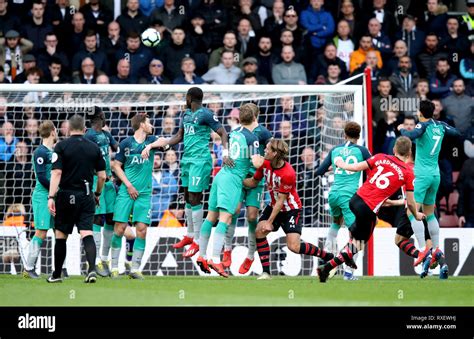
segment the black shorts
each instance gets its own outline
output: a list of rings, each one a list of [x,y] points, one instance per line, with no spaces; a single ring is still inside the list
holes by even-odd
[[[397,216],[397,228],[396,232],[397,234],[406,238],[411,238],[411,237],[414,233],[412,228],[411,223],[408,217],[406,209],[403,209],[402,214],[401,212],[398,218]],[[423,219],[424,228],[425,232],[425,240],[429,240],[431,239],[427,225],[426,219]]]
[[[299,209],[295,210],[291,210],[286,212],[284,211],[280,211],[275,219],[273,223],[273,231],[277,231],[281,226],[285,234],[292,233],[297,233],[301,235],[302,227],[300,217],[303,212]],[[272,212],[272,207],[268,205],[264,210],[258,221],[268,220]]]
[[[372,235],[376,222],[377,216],[365,202],[356,194],[350,200],[349,206],[351,210],[355,216],[355,222],[349,227],[352,237],[357,240],[364,241],[368,241]]]
[[[62,190],[58,192],[56,200],[56,206],[55,229],[67,234],[71,234],[75,225],[79,231],[86,230],[92,230],[93,221],[95,213],[95,201],[92,194],[87,195],[85,192],[68,190]]]

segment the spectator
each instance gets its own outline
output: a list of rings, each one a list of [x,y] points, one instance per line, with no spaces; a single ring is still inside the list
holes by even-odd
[[[149,63],[152,58],[152,54],[149,49],[142,46],[139,34],[135,32],[130,32],[127,37],[126,42],[126,50],[120,50],[116,55],[116,60],[124,59],[128,59],[130,63],[130,75],[134,78],[138,78],[144,76],[146,76],[149,65]],[[162,60],[165,64],[166,66],[166,61]],[[133,1],[138,1],[136,0],[130,0]]]
[[[340,7],[340,11],[339,20],[345,20],[349,24],[350,30],[353,35],[354,41],[358,41],[360,34],[365,33],[367,25],[364,26],[363,20],[358,17],[356,21],[355,8],[352,0],[344,0]]]
[[[153,166],[152,181],[152,187],[153,191],[152,198],[152,222],[158,222],[163,216],[164,211],[168,209],[171,201],[172,197],[178,193],[178,183],[175,177],[171,174],[169,170],[163,168],[160,153],[155,153]]]
[[[15,203],[22,204],[26,206],[30,206],[33,183],[33,173],[32,164],[30,160],[30,155],[28,152],[28,145],[24,142],[20,141],[16,144],[14,161],[8,162],[5,167],[5,181],[6,191],[5,204],[8,205]]]
[[[372,91],[372,95],[376,95],[376,89],[378,85],[379,79],[382,75],[382,70],[378,66],[378,51],[368,51],[366,54],[366,59],[364,63],[357,69],[353,73],[353,75],[363,73],[366,68],[370,68],[371,72]],[[355,82],[359,82],[363,79],[359,79]]]
[[[387,0],[372,0],[373,7],[372,11],[364,12],[368,14],[365,18],[366,28],[368,22],[370,26],[370,20],[373,18],[377,19],[378,22],[382,24],[381,29],[389,39],[393,39],[395,35],[397,27],[397,22],[395,17],[390,10],[387,10],[386,6]]]
[[[326,77],[328,74],[328,65],[334,63],[338,64],[342,73],[340,78],[344,79],[348,77],[347,76],[346,65],[344,61],[337,56],[337,49],[334,43],[330,42],[325,46],[324,50],[324,54],[318,55],[314,62],[315,68],[316,73],[312,76],[316,78],[320,76]]]
[[[406,56],[408,51],[406,44],[403,40],[399,40],[395,42],[393,50],[393,54],[388,60],[384,58],[384,73],[387,74],[392,74],[398,70],[400,58]],[[416,71],[416,67],[412,71]]]
[[[399,58],[398,70],[391,75],[389,79],[396,92],[396,98],[411,98],[416,96],[416,87],[419,81],[419,77],[417,73],[412,73],[412,65],[410,57],[408,55]]]
[[[67,120],[62,120],[59,127],[59,140],[63,140],[68,137],[69,137],[69,121]]]
[[[49,72],[45,76],[44,82],[46,83],[57,84],[68,83],[70,82],[69,77],[65,76],[63,70],[62,72],[63,67],[61,62],[62,61],[56,58],[50,59],[50,63],[48,68]]]
[[[258,47],[259,51],[256,57],[258,64],[258,70],[257,75],[261,76],[265,78],[269,84],[273,84],[272,73],[273,68],[275,64],[279,62],[277,56],[272,53],[272,42],[269,36],[260,36]]]
[[[341,81],[342,80],[341,75],[341,68],[339,64],[337,63],[329,63],[327,67],[327,76],[325,77],[321,75],[317,78],[316,84],[321,84],[334,85]]]
[[[357,69],[361,67],[366,60],[366,56],[367,52],[371,51],[375,51],[377,59],[377,66],[380,70],[383,65],[382,58],[379,51],[377,51],[373,48],[372,41],[372,37],[369,35],[363,35],[359,42],[359,48],[351,54],[350,59],[350,73],[353,73]]]
[[[243,18],[247,19],[250,24],[252,28],[252,35],[255,36],[255,32],[260,31],[262,24],[258,13],[259,5],[252,11],[253,0],[238,0],[238,7],[236,6],[234,11],[231,16],[232,20],[231,27],[236,28],[240,23]]]
[[[474,159],[472,158],[467,160],[466,160],[463,166],[458,180],[459,196],[457,204],[457,214],[459,218],[458,222],[460,227],[473,228],[474,226]]]
[[[43,72],[47,77],[49,74],[49,66],[52,60],[54,59],[59,61],[62,67],[62,70],[66,73],[68,73],[69,65],[69,61],[67,55],[63,52],[58,49],[58,38],[54,32],[47,33],[44,43],[45,48],[40,51],[38,55],[37,65]]]
[[[297,182],[299,191],[301,195],[303,206],[303,212],[304,224],[309,225],[313,224],[313,218],[317,211],[317,202],[315,194],[317,188],[315,184],[316,155],[314,151],[311,147],[305,147],[301,153],[300,157],[301,163],[298,168],[298,178]]]
[[[45,4],[43,4],[41,0],[34,0],[32,4],[31,13],[32,15],[30,20],[25,24],[22,36],[31,41],[33,44],[32,54],[37,54],[41,49],[45,47],[44,43],[47,33],[53,31],[52,25],[46,21],[44,16],[45,10]]]
[[[162,7],[164,4],[164,0],[139,0],[140,4],[140,8],[145,16],[150,17],[153,11],[158,8]]]
[[[130,73],[130,62],[126,59],[120,59],[117,65],[117,74],[111,77],[110,79],[110,83],[113,84],[134,84],[136,83],[136,79],[131,76]]]
[[[20,39],[20,35],[17,31],[11,30],[5,34],[5,38],[0,38],[0,63],[4,68],[4,72],[7,79],[12,82],[17,75],[21,74],[24,70],[22,62],[24,62],[23,55],[27,53],[32,50],[33,46],[32,42],[25,38]]]
[[[83,14],[80,12],[74,12],[72,20],[72,30],[67,36],[68,40],[67,47],[65,51],[70,61],[76,53],[83,49],[83,43],[85,36],[86,32],[85,27],[85,20]]]
[[[240,77],[241,70],[233,64],[234,60],[234,56],[232,52],[228,51],[223,51],[221,58],[221,63],[217,66],[210,69],[207,73],[202,76],[202,79],[208,83],[219,84],[234,84],[236,80]]]
[[[85,19],[85,23],[87,30],[92,30],[98,33],[101,38],[107,36],[107,32],[109,23],[113,21],[113,13],[106,5],[101,3],[100,0],[89,0],[89,2],[80,7],[80,12],[82,12]]]
[[[26,75],[29,70],[33,68],[37,67],[36,59],[34,55],[30,54],[26,54],[23,58],[23,72],[17,75],[13,81],[15,83],[24,83],[27,79]]]
[[[150,16],[150,20],[160,20],[163,24],[171,33],[176,27],[183,26],[185,22],[184,21],[186,17],[181,13],[179,8],[177,8],[175,4],[175,0],[164,0],[164,7],[158,7],[154,10]]]
[[[447,34],[443,36],[440,42],[441,49],[448,53],[448,59],[450,63],[452,73],[459,76],[459,64],[460,60],[459,55],[459,51],[463,51],[461,53],[463,56],[464,51],[468,51],[470,46],[470,42],[467,37],[459,34],[459,21],[455,18],[449,18],[447,22]]]
[[[418,18],[420,22],[420,27],[423,31],[428,32],[437,32],[441,36],[446,33],[446,24],[448,17],[447,13],[448,9],[440,0],[427,0],[427,12],[423,13],[426,14]]]
[[[306,114],[302,111],[300,106],[295,104],[294,98],[288,95],[285,95],[280,98],[280,103],[277,107],[274,114],[270,116],[270,129],[273,133],[277,133],[280,129],[280,123],[283,121],[289,121],[292,126],[292,132],[295,137],[301,137],[305,135],[307,131],[306,132],[308,122]]]
[[[474,1],[472,0],[467,0],[467,12],[463,15],[462,15],[460,19],[461,23],[461,34],[468,36],[474,32]]]
[[[384,118],[378,121],[377,125],[377,129],[375,134],[374,147],[374,154],[381,153],[389,154],[393,154],[393,148],[396,138],[396,133],[398,124],[399,126],[398,116],[397,112],[391,110],[387,110],[384,114]]]
[[[237,108],[233,108],[229,113],[226,118],[226,124],[228,127],[228,133],[229,133],[236,129],[240,126],[240,120],[239,109]]]
[[[193,59],[189,57],[186,57],[182,59],[181,63],[181,67],[182,75],[177,77],[173,82],[175,84],[202,84],[205,82],[204,81],[201,77],[197,76],[194,72],[196,68],[195,63]]]
[[[238,43],[240,47],[239,49],[240,55],[246,57],[250,55],[254,55],[257,51],[257,45],[256,38],[251,35],[252,26],[250,21],[246,18],[241,18],[238,25],[237,30],[238,33],[237,36]]]
[[[281,46],[277,54],[281,56],[281,49],[285,46],[292,46],[295,52],[295,62],[300,63],[304,62],[305,58],[304,59],[305,54],[303,46],[296,46],[294,42],[294,39],[293,32],[289,30],[285,29],[284,28],[281,32],[279,43]]]
[[[438,38],[435,33],[427,33],[425,40],[425,46],[422,52],[418,54],[416,61],[417,63],[417,69],[421,77],[426,78],[431,78],[435,72],[438,60],[442,58],[447,59],[447,53],[440,50],[439,45]],[[432,1],[437,1],[435,0],[429,0]]]
[[[424,79],[420,79],[416,87],[416,98],[419,100],[425,100],[428,98],[429,90],[429,84],[428,80]]]
[[[153,58],[150,62],[149,66],[148,75],[145,77],[140,78],[140,79],[139,83],[144,84],[169,84],[171,83],[169,79],[163,76],[164,69],[164,65],[163,64],[159,59],[155,58]]]
[[[465,57],[461,60],[460,65],[460,74],[464,80],[470,84],[472,89],[474,86],[474,39],[472,39],[471,42],[469,51]],[[472,91],[468,92],[472,95],[474,95],[474,91]]]
[[[91,58],[87,57],[86,58],[82,60],[81,66],[81,70],[78,74],[73,77],[73,83],[84,84],[95,84],[98,76],[99,72],[96,70],[94,61]]]
[[[436,73],[431,77],[430,82],[430,90],[433,98],[438,98],[443,99],[450,95],[452,90],[453,83],[456,78],[450,71],[450,66],[448,60],[444,58],[440,58],[437,62],[436,69]]]
[[[160,136],[166,138],[172,137],[176,132],[176,123],[174,118],[170,116],[165,116],[162,121],[161,128]]]
[[[223,7],[220,1],[206,1],[208,0],[202,2],[200,8],[199,13],[204,17],[205,21],[205,25],[207,28],[209,36],[211,40],[211,44],[210,48],[214,49],[218,48],[221,44],[228,25],[228,14],[227,9]],[[218,54],[216,67],[220,59],[219,58],[220,54]]]
[[[15,132],[13,124],[10,122],[5,122],[2,126],[2,135],[0,138],[0,161],[5,162],[9,162],[12,158],[15,151],[18,140],[15,136]]]
[[[143,32],[147,28],[148,20],[143,14],[139,8],[139,0],[127,0],[126,8],[122,10],[122,14],[117,17],[116,21],[119,23],[122,36],[129,36],[131,32]]]
[[[283,18],[285,23],[281,26],[281,30],[286,29],[287,29],[293,32],[294,39],[295,41],[294,42],[296,46],[301,46],[303,45],[303,41],[304,29],[299,26],[298,23],[299,19],[298,14],[292,7],[289,7],[285,12],[285,14]]]
[[[70,26],[72,21],[73,15],[76,10],[69,4],[69,0],[58,0],[53,6],[50,10],[51,18],[51,23],[53,27],[53,31],[56,37],[59,42],[59,46],[63,47],[64,46],[70,43],[68,34],[70,31]]]
[[[244,82],[245,76],[249,74],[252,74],[258,84],[268,84],[268,83],[265,78],[261,76],[257,76],[258,64],[257,59],[253,57],[249,57],[245,59],[244,59],[242,63],[242,68],[243,76],[241,76],[238,80],[237,78],[236,84],[243,84]]]
[[[110,80],[108,76],[104,74],[99,74],[98,76],[97,74],[96,84],[101,84],[105,85],[106,84],[110,84]]]
[[[238,52],[236,48],[237,42],[237,38],[235,32],[229,31],[225,33],[223,41],[223,47],[220,47],[212,51],[209,60],[209,69],[219,65],[221,56],[224,50],[233,52],[234,56],[234,65],[238,67],[240,66],[240,62],[242,59],[242,55]]]
[[[85,49],[80,51],[75,54],[72,60],[72,69],[73,75],[79,73],[79,71],[82,61],[87,57],[91,58],[94,62],[96,69],[107,74],[108,70],[108,64],[107,55],[103,51],[98,49],[97,44],[97,34],[93,31],[88,31],[84,38],[84,43]]]
[[[283,139],[287,143],[289,147],[289,151],[288,160],[292,166],[296,166],[298,162],[298,158],[299,152],[298,153],[299,141],[296,137],[295,139],[292,129],[292,125],[290,121],[283,120],[280,124],[278,132],[275,137]]]
[[[453,90],[451,94],[445,98],[442,102],[446,110],[447,114],[453,117],[456,128],[463,134],[469,127],[473,116],[474,108],[474,102],[473,98],[465,94],[465,85],[463,79],[457,79],[453,81],[452,86]]]
[[[321,51],[329,38],[334,34],[335,26],[334,20],[329,12],[323,10],[324,0],[310,0],[310,6],[301,13],[301,25],[308,31],[308,35],[310,38],[312,53],[308,53],[313,61]]]
[[[119,106],[118,111],[111,114],[110,125],[109,123],[110,128],[110,132],[116,139],[119,142],[129,136],[133,135],[132,129],[129,125],[129,121],[133,116],[131,108],[128,102],[124,102]]]
[[[120,25],[115,21],[113,21],[108,24],[107,29],[107,33],[105,36],[101,36],[100,43],[101,49],[105,52],[109,65],[108,69],[109,71],[108,76],[116,67],[116,62],[115,57],[118,52],[126,49],[126,43],[124,37],[120,35]]]
[[[280,27],[284,24],[284,20],[285,4],[280,0],[275,0],[272,5],[272,15],[267,18],[264,23],[263,31],[267,34],[272,38],[273,43],[276,43],[278,38],[280,37]]]
[[[373,97],[372,104],[372,118],[374,126],[382,119],[383,119],[385,115],[385,111],[390,103],[390,95],[392,88],[391,81],[386,78],[382,78],[378,83],[377,89],[378,93],[377,95]]]
[[[350,56],[354,50],[354,43],[351,38],[351,31],[349,23],[345,20],[341,20],[337,25],[337,35],[333,38],[333,42],[337,49],[336,56],[343,61],[346,65],[345,69],[340,69],[343,70],[347,73],[349,71],[350,61]]]
[[[39,146],[41,143],[41,139],[38,132],[39,128],[39,124],[38,120],[33,118],[30,118],[24,121],[23,135],[22,140],[23,141],[29,146],[29,150],[28,154],[32,154],[35,148]]]
[[[182,27],[178,27],[174,28],[171,36],[172,40],[168,47],[164,50],[161,56],[163,62],[165,66],[165,74],[169,79],[174,79],[181,75],[181,62],[183,58],[188,57],[193,57],[193,51],[192,46],[185,41],[186,35],[185,31]]]
[[[284,61],[274,66],[272,70],[272,79],[275,84],[306,84],[307,80],[305,70],[302,64],[294,62],[295,53],[291,46],[285,46],[282,50],[281,56]]]
[[[39,84],[41,81],[43,76],[43,72],[38,67],[34,67],[30,69],[26,72],[27,79],[24,84]],[[27,102],[36,103],[38,103],[49,94],[46,92],[33,91],[27,93],[23,100]]]
[[[169,150],[165,152],[164,164],[163,168],[169,171],[169,172],[178,182],[179,178],[179,165],[178,160],[175,149],[169,149]]]
[[[382,25],[379,20],[375,18],[370,19],[368,23],[368,31],[372,38],[372,43],[375,48],[380,52],[383,60],[387,59],[391,55],[392,51],[391,41],[389,37],[385,33],[382,29]]]
[[[204,18],[201,14],[197,13],[192,16],[191,21],[190,20],[191,25],[188,30],[189,34],[188,35],[189,40],[192,47],[194,58],[196,62],[198,73],[201,74],[205,73],[208,69],[209,59],[208,55],[210,51],[211,39],[208,33]]]
[[[26,209],[24,205],[22,204],[11,204],[8,208],[5,215],[5,219],[3,222],[2,226],[8,226],[23,227],[27,226],[25,223]],[[4,252],[4,256],[6,252]]]
[[[425,33],[421,30],[417,29],[416,24],[415,18],[411,15],[407,15],[403,20],[401,32],[400,30],[395,36],[397,40],[401,39],[407,44],[408,54],[411,58],[415,58],[422,50],[424,46],[425,40]]]
[[[243,80],[242,80],[244,85],[255,85],[259,84],[257,77],[258,76],[254,73],[246,73],[243,78]]]
[[[17,31],[18,33],[21,29],[21,22],[19,17],[15,15],[11,15],[13,14],[8,10],[8,1],[6,0],[0,0],[0,38],[3,38],[8,31],[13,30]]]

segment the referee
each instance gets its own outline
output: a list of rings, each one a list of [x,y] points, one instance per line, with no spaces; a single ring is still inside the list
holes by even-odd
[[[49,211],[55,218],[55,235],[56,239],[54,251],[54,271],[47,281],[51,283],[62,282],[61,271],[66,255],[66,239],[76,225],[82,239],[88,264],[88,272],[84,282],[93,284],[96,280],[95,264],[96,250],[92,229],[95,207],[98,202],[106,178],[105,165],[101,152],[98,146],[84,137],[85,129],[85,121],[83,117],[76,114],[69,119],[70,137],[60,142],[55,146],[52,158],[52,166],[48,205]],[[96,192],[91,192],[94,175],[97,171],[98,180]]]

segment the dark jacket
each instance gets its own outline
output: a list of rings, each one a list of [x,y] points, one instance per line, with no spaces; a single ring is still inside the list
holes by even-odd
[[[193,57],[193,50],[191,45],[184,43],[181,45],[177,45],[171,42],[169,46],[161,52],[160,59],[164,64],[165,68],[165,74],[168,78],[173,79],[177,78],[181,73],[181,60],[185,57]]]
[[[213,50],[217,48],[222,46],[223,38],[227,28],[228,22],[228,14],[226,9],[219,4],[215,2],[202,3],[197,12],[204,17],[205,21],[205,25],[211,42],[210,47]]]
[[[121,50],[116,53],[116,62],[123,58],[128,58],[130,62],[130,76],[137,78],[142,77],[140,76],[145,76],[148,72],[149,63],[153,56],[150,50],[142,45],[136,52],[132,52],[127,49]]]
[[[420,77],[425,78],[430,78],[436,70],[437,61],[441,58],[447,58],[448,54],[445,52],[438,49],[433,51],[426,48],[416,57],[417,67]]]
[[[108,25],[113,19],[113,14],[111,10],[105,5],[99,2],[99,13],[97,17],[93,14],[90,3],[87,3],[80,8],[80,12],[83,13],[85,20],[85,25],[88,29],[92,29],[102,37],[107,37],[107,31]],[[104,23],[100,25],[96,21],[103,21]]]
[[[64,52],[56,50],[56,52],[52,55],[48,54],[45,48],[38,53],[37,62],[37,66],[42,70],[45,75],[49,74],[49,65],[50,61],[54,58],[56,58],[60,60],[62,65],[62,69],[63,73],[68,74],[70,74],[70,67],[69,60],[67,56]]]
[[[146,29],[149,22],[147,17],[142,14],[140,10],[138,10],[138,14],[133,18],[128,14],[128,10],[126,8],[122,10],[122,14],[115,20],[119,23],[121,29],[120,34],[124,37],[126,37],[128,33],[132,31],[136,32],[140,34],[142,32]]]
[[[437,71],[430,79],[429,83],[430,91],[432,98],[443,99],[451,94],[451,89],[456,78],[450,71],[445,77],[441,76]]]
[[[407,45],[408,51],[408,55],[412,58],[416,57],[423,49],[425,41],[425,33],[418,29],[411,32],[407,32],[406,30],[401,30],[396,33],[395,37],[395,41],[399,40],[403,40]]]
[[[105,52],[107,58],[108,64],[108,76],[112,76],[116,69],[117,62],[115,58],[118,51],[126,49],[126,43],[124,37],[120,36],[117,42],[113,44],[109,37],[104,37],[100,39],[100,49]]]
[[[71,67],[73,72],[77,72],[81,68],[81,64],[83,60],[87,57],[91,58],[95,64],[95,68],[107,74],[109,63],[106,54],[102,51],[96,49],[93,53],[86,50],[82,50],[75,54],[73,58]]]
[[[185,20],[185,16],[180,14],[179,9],[176,5],[169,15],[167,11],[164,7],[157,8],[151,13],[150,18],[151,23],[156,20],[160,20],[163,22],[164,26],[171,30],[178,26],[182,26]]]
[[[410,74],[409,78],[404,78],[400,76],[400,71],[396,71],[388,78],[391,82],[393,88],[395,89],[397,98],[407,98],[416,96],[416,87],[418,83],[419,79],[419,75],[415,72]]]
[[[41,49],[45,47],[44,42],[47,33],[53,31],[53,26],[47,23],[44,19],[42,25],[36,25],[31,18],[31,20],[23,26],[23,33],[21,36],[27,39],[33,43],[33,47],[32,54],[37,54]]]

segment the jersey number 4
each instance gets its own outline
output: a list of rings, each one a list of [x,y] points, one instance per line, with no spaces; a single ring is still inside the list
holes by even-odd
[[[392,172],[387,172],[383,174],[382,173],[384,169],[384,167],[380,166],[377,167],[377,171],[375,174],[369,181],[372,185],[375,182],[376,187],[380,189],[385,189],[389,186],[390,182],[388,178],[394,175],[394,173]]]

